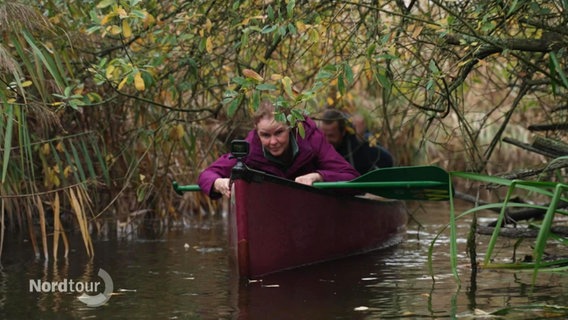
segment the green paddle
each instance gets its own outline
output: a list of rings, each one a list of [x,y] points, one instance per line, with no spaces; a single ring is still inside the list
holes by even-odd
[[[444,201],[449,199],[450,184],[449,179],[449,174],[441,168],[434,166],[409,166],[407,167],[394,167],[378,169],[367,173],[351,181],[339,182],[317,182],[312,186],[322,189],[356,189],[368,193],[391,199]],[[188,191],[200,191],[199,185],[189,185],[179,186],[174,180],[173,185],[174,190],[179,194]]]
[[[378,169],[367,173],[353,180],[345,182],[318,182],[314,183],[314,187],[325,189],[357,189],[372,194],[391,199],[418,200],[444,201],[449,199],[450,183],[449,174],[441,168],[434,166],[409,166],[405,167],[393,167]]]

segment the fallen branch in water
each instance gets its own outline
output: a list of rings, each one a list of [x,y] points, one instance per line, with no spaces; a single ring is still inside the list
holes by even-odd
[[[500,229],[499,236],[510,238],[536,238],[539,233],[539,229],[533,228],[521,227],[523,228],[504,227]],[[564,237],[568,237],[568,226],[551,226],[551,232],[557,235]],[[477,226],[477,233],[484,235],[492,235],[494,231],[494,227],[484,226]]]

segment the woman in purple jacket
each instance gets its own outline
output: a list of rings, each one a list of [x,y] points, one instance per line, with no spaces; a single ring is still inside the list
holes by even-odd
[[[306,118],[303,124],[305,133],[304,138],[285,124],[274,120],[274,106],[269,101],[263,101],[254,117],[255,128],[249,132],[245,140],[249,142],[250,146],[249,155],[242,161],[251,168],[308,185],[318,181],[347,181],[356,178],[359,174],[326,140],[322,133],[310,118]],[[200,174],[198,181],[200,188],[213,199],[223,196],[230,196],[230,175],[232,167],[236,164],[236,159],[231,159],[229,154],[225,154],[214,162]]]

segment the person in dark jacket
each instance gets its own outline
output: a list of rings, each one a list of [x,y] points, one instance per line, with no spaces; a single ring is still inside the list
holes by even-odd
[[[249,155],[244,159],[244,163],[251,168],[311,186],[315,181],[349,181],[360,175],[334,148],[326,139],[313,120],[308,117],[302,122],[305,134],[302,138],[296,130],[283,123],[276,121],[274,117],[274,106],[269,101],[263,101],[254,117],[255,128],[249,132],[245,139],[250,145]],[[230,173],[237,160],[230,158],[230,154],[224,154],[199,174],[198,183],[202,191],[214,199],[219,198],[223,195],[230,196]]]
[[[362,175],[374,169],[386,167],[392,167],[394,162],[391,154],[384,148],[380,146],[370,146],[369,142],[353,133],[347,131],[347,121],[345,115],[341,112],[332,108],[327,108],[322,116],[322,122],[320,128],[323,132],[328,142],[333,145],[338,152]]]

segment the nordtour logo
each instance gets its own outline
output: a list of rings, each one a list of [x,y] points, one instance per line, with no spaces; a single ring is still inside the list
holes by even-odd
[[[97,307],[106,303],[111,297],[113,290],[113,281],[109,274],[104,270],[101,267],[98,272],[98,276],[102,279],[102,283],[99,281],[89,281],[89,282],[64,279],[61,281],[57,281],[29,280],[29,292],[48,293],[60,292],[65,293],[81,293],[78,299],[90,307]],[[104,285],[104,291],[100,293],[100,291]]]

